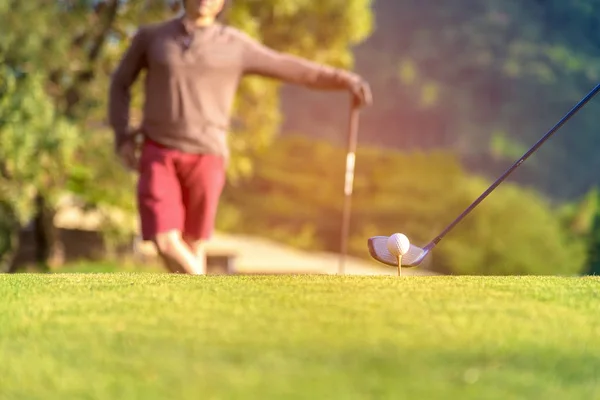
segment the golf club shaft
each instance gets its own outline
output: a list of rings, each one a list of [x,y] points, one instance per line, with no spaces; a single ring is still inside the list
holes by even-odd
[[[480,196],[458,217],[448,226],[431,242],[430,247],[434,246],[465,217],[481,202],[515,170],[545,142],[557,131],[589,101],[600,91],[600,83],[578,103],[550,130],[530,149],[517,161],[507,170]]]
[[[353,191],[353,186],[355,166],[355,157],[357,143],[359,120],[359,109],[352,101],[351,105],[348,128],[348,145],[346,159],[345,179],[344,190],[344,203],[342,219],[341,238],[340,237],[341,247],[341,252],[339,268],[339,273],[342,274],[345,272],[345,260],[347,255],[351,212],[351,203]]]

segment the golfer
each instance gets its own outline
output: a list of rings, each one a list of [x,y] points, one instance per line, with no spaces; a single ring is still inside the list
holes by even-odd
[[[184,15],[159,24],[144,26],[137,31],[111,79],[108,111],[109,121],[114,132],[116,153],[126,166],[138,172],[137,202],[143,240],[153,242],[167,269],[173,273],[206,274],[204,245],[211,238],[220,197],[225,181],[229,152],[226,137],[232,104],[241,77],[252,74],[322,90],[347,90],[352,94],[356,104],[362,106],[372,103],[370,88],[360,77],[350,72],[315,63],[292,55],[279,53],[259,43],[244,33],[219,22],[218,18],[224,9],[226,0],[183,0]],[[145,71],[145,101],[141,126],[134,131],[129,128],[130,104],[130,90],[141,71]],[[138,158],[134,138],[139,133],[144,138]]]

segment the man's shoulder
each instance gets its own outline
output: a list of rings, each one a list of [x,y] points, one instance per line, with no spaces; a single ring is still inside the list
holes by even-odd
[[[227,25],[219,25],[219,28],[222,35],[233,41],[245,43],[255,41],[247,33],[237,28]]]

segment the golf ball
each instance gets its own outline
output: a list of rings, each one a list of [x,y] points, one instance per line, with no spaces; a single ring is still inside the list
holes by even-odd
[[[395,256],[402,256],[406,254],[409,250],[410,244],[409,240],[406,235],[399,233],[395,233],[389,237],[387,241],[387,247],[391,254]]]

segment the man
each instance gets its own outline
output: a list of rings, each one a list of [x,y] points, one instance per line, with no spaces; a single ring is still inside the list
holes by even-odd
[[[262,45],[240,31],[219,23],[216,18],[223,11],[225,0],[183,0],[185,15],[160,24],[139,28],[112,78],[109,102],[109,121],[114,131],[116,152],[126,166],[139,172],[137,198],[143,239],[154,243],[167,268],[172,272],[204,274],[206,270],[204,244],[212,235],[219,200],[225,181],[225,172],[229,154],[226,138],[231,108],[239,80],[244,75],[254,74],[322,90],[348,90],[359,106],[372,103],[369,86],[353,73],[321,65],[290,55],[279,53]],[[130,88],[142,70],[146,70],[144,116],[139,132],[144,136],[140,157],[136,159],[135,133],[129,130]]]

